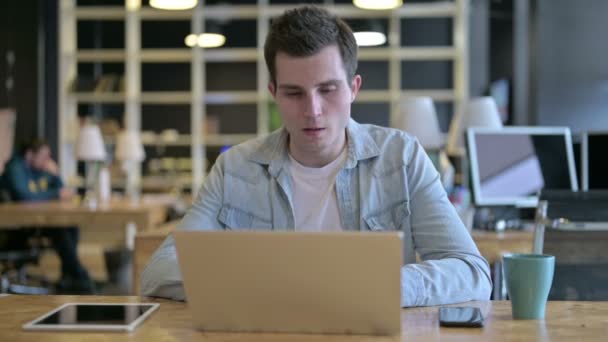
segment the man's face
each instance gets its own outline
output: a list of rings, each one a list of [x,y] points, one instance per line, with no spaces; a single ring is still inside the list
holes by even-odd
[[[268,87],[277,104],[285,126],[290,136],[289,150],[296,159],[317,160],[321,162],[328,162],[327,158],[335,158],[343,148],[345,141],[345,128],[350,117],[351,104],[355,97],[361,85],[361,77],[357,74],[350,83],[347,79],[342,60],[337,46],[333,45],[324,48],[317,54],[307,57],[293,57],[281,52],[276,55],[275,65],[276,75],[276,85],[271,82]]]
[[[37,150],[39,151],[28,151],[26,155],[26,159],[30,166],[35,169],[40,170],[44,170],[51,157],[50,148],[47,146],[43,146]]]

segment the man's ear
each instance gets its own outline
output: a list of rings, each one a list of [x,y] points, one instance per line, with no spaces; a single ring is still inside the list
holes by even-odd
[[[271,80],[268,84],[268,89],[273,98],[276,98],[276,87],[274,82],[272,81]]]
[[[362,79],[360,75],[357,74],[356,76],[355,74],[351,82],[351,103],[354,102],[355,99],[360,89],[362,83]]]

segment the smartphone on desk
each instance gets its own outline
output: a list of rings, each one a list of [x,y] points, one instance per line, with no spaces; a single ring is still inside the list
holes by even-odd
[[[476,307],[439,307],[439,322],[441,326],[452,327],[483,327],[484,319],[480,309]]]

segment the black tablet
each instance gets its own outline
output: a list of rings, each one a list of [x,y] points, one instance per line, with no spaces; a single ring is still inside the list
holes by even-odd
[[[104,331],[132,331],[160,306],[159,304],[153,303],[67,303],[23,325],[23,329],[28,330],[66,330],[89,331],[93,330]]]

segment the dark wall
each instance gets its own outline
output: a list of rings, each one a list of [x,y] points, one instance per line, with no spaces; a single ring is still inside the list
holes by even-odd
[[[531,89],[536,92],[535,110],[530,114],[536,117],[536,122],[540,125],[568,125],[574,132],[591,129],[599,129],[608,130],[608,57],[608,0],[584,0],[580,1],[562,0],[537,0],[535,18],[536,40],[534,64],[536,71],[536,80]]]
[[[23,1],[0,1],[0,35],[0,107],[14,107],[17,113],[15,139],[16,142],[38,135],[37,128],[37,97],[38,93],[37,86],[37,46],[38,24],[38,2],[34,0],[27,0]],[[13,76],[14,86],[12,91],[6,88],[5,83],[7,78]],[[10,53],[14,54],[14,63],[11,69],[7,63],[7,57]]]
[[[57,20],[57,0],[26,0],[22,1],[0,1],[0,107],[10,107],[15,109],[17,114],[15,133],[15,140],[17,144],[24,140],[39,137],[45,138],[50,142],[52,149],[56,152],[57,134],[57,36],[56,28]],[[7,54],[12,54],[14,58],[14,63],[11,68],[7,62]],[[13,89],[6,88],[6,79],[13,77]]]

